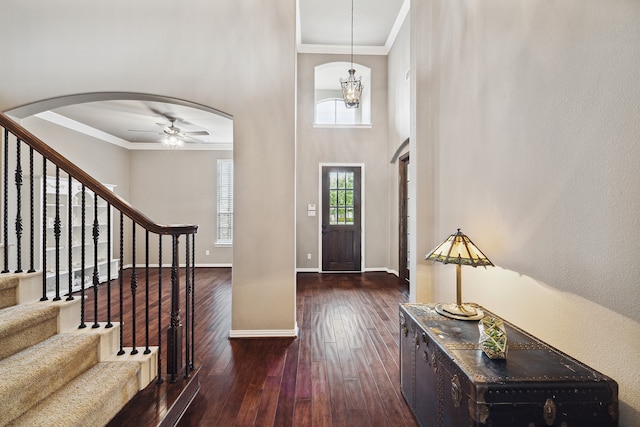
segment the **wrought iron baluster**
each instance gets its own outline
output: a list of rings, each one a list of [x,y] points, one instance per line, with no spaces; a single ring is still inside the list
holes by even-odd
[[[98,196],[96,192],[94,192],[94,217],[92,233],[93,240],[94,260],[94,265],[92,278],[94,302],[94,323],[91,328],[99,328],[100,326],[98,322],[98,291],[100,285],[98,263],[98,249],[100,229],[98,218]]]
[[[79,328],[86,328],[85,317],[85,274],[86,262],[85,258],[86,246],[86,189],[84,184],[82,184],[81,189],[81,250],[80,271],[81,307],[81,323]]]
[[[138,353],[136,346],[136,304],[137,282],[136,259],[136,223],[132,220],[132,269],[130,287],[132,298],[132,347],[131,354],[134,355]]]
[[[42,265],[42,296],[40,301],[44,301],[48,300],[47,293],[47,221],[47,158],[42,157],[43,166],[42,179],[42,250],[43,254]]]
[[[111,204],[107,202],[106,211],[107,219],[106,217],[107,225],[107,253],[106,257],[107,267],[107,323],[105,327],[109,328],[113,327],[111,316],[111,256],[112,258],[111,249],[111,235],[112,231],[111,220]]]
[[[5,127],[4,132],[4,152],[3,185],[3,201],[4,199],[3,208],[3,240],[4,244],[3,248],[4,256],[4,267],[2,273],[9,273],[9,254],[8,247],[9,249],[8,234],[8,175],[9,133]]]
[[[22,236],[23,232],[22,213],[22,192],[23,178],[22,173],[21,146],[22,144],[20,138],[16,138],[16,165],[15,174],[16,196],[16,211],[15,228],[17,252],[16,257],[16,268],[15,273],[22,273]],[[4,241],[6,245],[8,242]]]
[[[30,267],[27,273],[31,273],[35,272],[35,253],[34,255],[35,247],[35,206],[34,199],[35,201],[34,186],[34,151],[33,147],[30,147],[29,156],[29,165],[30,187]]]
[[[61,229],[60,206],[60,168],[56,165],[55,188],[55,215],[53,233],[54,231],[55,251],[55,296],[52,301],[57,301],[61,300],[60,291],[60,243]]]
[[[182,340],[182,327],[180,323],[179,281],[178,267],[179,263],[178,239],[178,235],[172,235],[172,255],[171,278],[171,300],[170,325],[167,332],[168,336],[167,343],[168,352],[167,357],[167,371],[170,376],[170,382],[175,384],[178,372],[182,364],[180,359],[182,354],[181,344]]]
[[[195,369],[194,362],[195,364],[195,239],[196,237],[194,233],[192,236],[192,249],[191,256],[192,254],[191,271],[191,334],[191,370]]]
[[[151,351],[149,347],[149,282],[149,232],[150,231],[146,230],[145,237],[145,342],[146,347],[144,353],[145,354],[149,354]]]
[[[190,320],[190,248],[190,235],[186,233],[185,240],[185,296],[185,341],[186,345],[185,350],[185,367],[184,378],[188,378],[190,375],[190,347],[191,343],[190,338],[191,327]]]
[[[70,174],[68,177],[68,221],[67,219],[68,227],[68,270],[68,294],[66,300],[69,301],[74,300],[73,293],[73,227],[75,222],[73,212],[73,198],[71,197],[72,181],[72,177]]]
[[[125,352],[124,349],[123,328],[124,330],[123,313],[124,283],[123,270],[124,242],[124,217],[123,212],[120,212],[120,237],[119,235],[120,244],[119,257],[120,255],[119,270],[119,315],[120,329],[119,333],[120,339],[120,348],[117,354],[122,356]]]
[[[156,384],[160,384],[163,382],[162,373],[162,304],[162,275],[163,271],[162,260],[162,235],[159,234],[158,237],[159,244],[158,255],[159,260],[158,263],[158,349],[157,360],[158,358],[157,377]]]

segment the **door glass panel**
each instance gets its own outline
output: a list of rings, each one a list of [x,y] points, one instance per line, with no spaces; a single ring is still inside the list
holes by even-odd
[[[330,204],[329,208],[331,225],[354,225],[354,172],[329,172],[329,200]]]

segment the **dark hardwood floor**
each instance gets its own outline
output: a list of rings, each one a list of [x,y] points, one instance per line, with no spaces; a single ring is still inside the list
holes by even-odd
[[[187,426],[417,426],[399,390],[398,303],[408,301],[407,287],[396,277],[387,273],[333,274],[299,273],[297,280],[297,318],[299,329],[299,338],[267,339],[228,339],[231,326],[231,268],[201,268],[196,271],[195,305],[196,315],[196,365],[199,369],[200,390],[178,425]],[[130,424],[120,418],[110,425]],[[143,414],[147,408],[132,408]]]

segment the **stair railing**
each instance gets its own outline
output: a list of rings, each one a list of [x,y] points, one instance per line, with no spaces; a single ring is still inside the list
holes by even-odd
[[[195,341],[194,334],[195,237],[197,225],[163,225],[155,223],[107,187],[4,114],[0,113],[2,172],[2,222],[1,245],[3,274],[42,271],[42,301],[80,298],[81,312],[78,327],[111,328],[117,320],[120,324],[120,348],[117,355],[136,354],[144,347],[143,353],[151,352],[150,346],[158,346],[157,383],[163,382],[163,352],[166,352],[166,373],[174,383],[181,374],[187,379],[194,368]],[[112,259],[113,220],[118,223],[119,260]],[[144,263],[138,263],[137,229],[142,229],[144,237]],[[163,265],[163,236],[170,240],[170,268]],[[130,268],[125,268],[125,233],[130,231]],[[157,241],[157,262],[150,262],[150,239]],[[158,295],[149,295],[149,279],[157,276]],[[144,279],[143,303],[137,300],[140,276]],[[163,289],[163,278],[170,269],[170,290]],[[179,255],[181,239],[185,255],[182,267]],[[161,305],[166,292],[170,303],[168,310]],[[157,303],[157,318],[153,323],[151,309]],[[88,314],[87,301],[91,301],[92,320]],[[180,313],[185,313],[184,335]],[[162,335],[165,330],[168,338],[163,345]],[[136,311],[140,305],[145,309],[143,314]],[[157,336],[152,340],[152,330],[157,330]],[[36,215],[38,207],[42,214],[40,218]],[[125,305],[132,311],[125,314]],[[139,322],[143,328],[143,332],[138,331]],[[138,337],[142,337],[143,344],[139,345]],[[124,342],[129,335],[132,342]],[[181,277],[186,285],[181,288]],[[27,228],[28,237],[22,236]],[[23,190],[27,180],[28,190]],[[11,180],[10,169],[14,172]]]

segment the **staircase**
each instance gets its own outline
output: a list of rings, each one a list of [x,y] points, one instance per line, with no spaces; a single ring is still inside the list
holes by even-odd
[[[157,361],[157,347],[150,353],[124,357],[115,355],[120,348],[118,340],[118,326],[80,329],[68,320],[79,317],[80,300],[51,302],[47,301],[20,301],[39,291],[41,278],[40,274],[18,274],[9,276],[0,276],[0,362],[0,402],[7,403],[0,412],[0,426],[102,426],[108,423],[138,391],[144,389],[154,378]]]
[[[121,425],[144,412],[144,425],[174,426],[199,391],[198,370],[194,362],[195,348],[194,325],[195,243],[196,225],[164,225],[155,223],[90,175],[5,115],[0,113],[0,287],[0,426],[53,426],[57,427]],[[69,198],[69,188],[79,188],[78,197]],[[155,283],[154,293],[150,292],[150,281]],[[35,182],[47,183],[37,189]],[[179,257],[182,246],[184,258]]]

